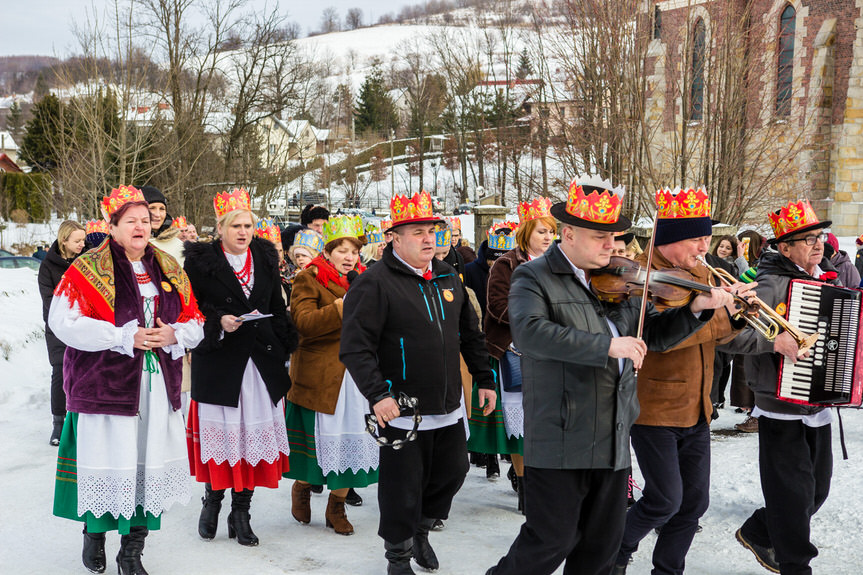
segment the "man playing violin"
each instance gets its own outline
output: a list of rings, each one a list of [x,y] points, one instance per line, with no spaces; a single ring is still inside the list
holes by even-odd
[[[628,477],[631,467],[628,432],[638,413],[634,369],[640,368],[648,350],[660,351],[673,347],[710,322],[714,310],[733,303],[729,292],[717,289],[697,296],[686,306],[661,312],[648,304],[643,322],[644,340],[637,338],[642,298],[632,297],[616,304],[600,301],[590,289],[591,273],[609,264],[616,233],[631,227],[628,219],[620,214],[623,190],[597,179],[576,178],[570,186],[568,200],[553,206],[550,213],[562,222],[559,242],[552,245],[543,257],[518,266],[513,274],[509,300],[509,316],[514,344],[522,354],[524,405],[525,522],[506,556],[486,573],[495,575],[550,574],[565,560],[565,573],[608,574],[613,567],[621,539],[626,514]]]
[[[780,332],[773,342],[763,339],[752,329],[748,329],[727,346],[732,353],[746,354],[745,368],[755,397],[755,407],[751,414],[759,420],[759,463],[761,484],[765,505],[754,512],[736,533],[737,540],[752,553],[763,567],[775,573],[807,575],[813,573],[808,563],[819,553],[809,538],[811,518],[827,499],[832,475],[832,413],[823,407],[797,404],[777,398],[778,365],[783,356],[795,362],[801,354],[796,340],[786,331]],[[792,202],[768,216],[775,235],[759,260],[756,292],[759,299],[783,315],[787,306],[789,286],[792,278],[838,284],[836,271],[824,254],[824,228],[831,226],[831,221],[819,221],[808,201]]]
[[[632,428],[631,440],[645,483],[641,498],[632,506],[627,514],[623,538],[613,575],[622,575],[639,542],[654,529],[660,529],[653,553],[653,573],[657,575],[682,574],[687,553],[709,500],[710,444],[709,423],[712,419],[713,405],[710,394],[712,387],[715,345],[730,340],[746,325],[742,320],[732,321],[731,316],[738,311],[732,302],[726,306],[729,313],[716,313],[705,319],[705,327],[664,353],[648,353],[638,374],[638,396],[641,412]],[[711,272],[696,259],[707,253],[711,239],[710,199],[702,189],[675,192],[660,189],[656,195],[658,207],[651,270],[679,268],[689,271],[695,281],[712,285]],[[728,288],[733,292],[749,293],[741,282]],[[647,265],[648,253],[636,259],[643,265]]]

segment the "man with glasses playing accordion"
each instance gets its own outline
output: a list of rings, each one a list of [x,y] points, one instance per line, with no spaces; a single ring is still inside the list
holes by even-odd
[[[752,416],[759,418],[759,461],[761,482],[765,505],[754,512],[736,533],[737,540],[754,554],[759,563],[771,572],[786,574],[812,574],[809,561],[818,554],[810,539],[810,519],[827,499],[832,472],[831,431],[832,414],[828,409],[801,398],[783,397],[784,391],[776,385],[799,366],[809,362],[809,353],[816,354],[813,364],[818,366],[819,348],[801,354],[800,343],[787,331],[782,331],[770,342],[749,328],[722,349],[745,355],[745,369],[756,398]],[[807,200],[791,203],[768,215],[775,237],[759,259],[755,290],[759,299],[782,315],[794,304],[794,295],[789,296],[789,285],[811,285],[816,291],[825,284],[838,285],[836,270],[824,256],[825,228],[831,225],[831,221],[819,221]],[[806,280],[809,284],[791,284],[792,280]],[[780,363],[783,373],[780,381]]]

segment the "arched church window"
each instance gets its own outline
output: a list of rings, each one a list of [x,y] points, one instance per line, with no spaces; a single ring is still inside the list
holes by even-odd
[[[791,5],[787,5],[781,13],[778,40],[778,59],[776,92],[775,111],[778,116],[786,116],[790,113],[792,93],[796,11]]]
[[[706,57],[706,27],[704,21],[699,17],[695,24],[694,29],[692,46],[691,69],[690,103],[689,118],[690,121],[700,121],[703,117],[704,78]]]

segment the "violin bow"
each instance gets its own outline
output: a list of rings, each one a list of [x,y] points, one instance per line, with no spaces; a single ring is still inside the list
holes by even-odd
[[[651,272],[654,248],[654,244],[658,221],[658,209],[655,215],[652,233],[649,241],[647,261],[645,268],[645,273],[643,293],[636,337],[642,339],[645,318],[649,297],[648,292],[649,280]]]

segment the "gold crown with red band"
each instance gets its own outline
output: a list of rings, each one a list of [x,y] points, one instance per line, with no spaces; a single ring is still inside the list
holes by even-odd
[[[101,202],[101,209],[105,219],[109,220],[112,215],[124,205],[131,202],[142,202],[146,203],[143,193],[133,186],[121,186],[112,190],[110,196],[105,196]]]
[[[570,185],[565,211],[570,215],[579,219],[599,224],[613,224],[618,222],[622,206],[622,188],[613,188],[609,181],[593,181],[597,178],[575,178]],[[600,191],[595,190],[586,195],[582,186],[591,186],[604,189]]]
[[[171,227],[176,228],[182,230],[188,227],[189,224],[187,220],[184,216],[178,216],[174,217],[172,222]]]
[[[260,219],[255,226],[255,234],[260,237],[269,241],[274,244],[281,244],[281,231],[279,227],[269,219]]]
[[[92,220],[85,223],[85,233],[88,235],[92,233],[100,233],[109,234],[109,226],[107,221],[103,220]]]
[[[229,213],[236,210],[244,210],[251,211],[249,192],[242,188],[236,188],[229,192],[224,191],[217,194],[213,201],[214,208],[217,220],[219,220],[224,216]]]
[[[403,195],[397,195],[390,201],[390,213],[392,220],[392,226],[396,226],[404,224],[417,223],[434,222],[441,219],[434,215],[432,201],[430,195],[424,190],[409,198]]]
[[[802,200],[798,202],[789,202],[787,206],[783,207],[775,212],[768,214],[769,221],[774,233],[775,238],[779,238],[793,233],[804,228],[810,228],[822,223],[818,219],[808,200]]]
[[[520,225],[531,220],[543,217],[551,217],[550,209],[553,203],[549,198],[539,197],[530,202],[522,202],[518,207],[518,216]]]
[[[503,222],[496,222],[491,225],[487,232],[488,237],[491,238],[496,235],[513,235],[518,227],[517,223],[509,221],[505,221]]]
[[[380,228],[382,233],[386,232],[391,228],[393,223],[392,220],[386,219],[380,221]]]
[[[656,216],[660,219],[672,219],[689,218],[710,217],[711,205],[708,195],[703,188],[691,188],[684,190],[678,188],[673,191],[669,189],[661,189],[656,192],[656,200],[658,211]]]

